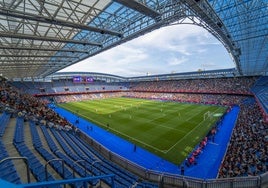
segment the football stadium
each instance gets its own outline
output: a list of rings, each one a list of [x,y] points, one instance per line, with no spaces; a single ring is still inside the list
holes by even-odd
[[[268,187],[268,0],[89,0],[2,0],[0,7],[0,52],[0,62],[0,184],[1,188],[68,187],[87,188],[157,188],[264,188]],[[85,66],[80,66],[78,71],[64,71],[74,65],[135,40],[140,40],[140,45],[145,45],[140,38],[162,28],[166,28],[173,25],[189,25],[201,28],[212,36],[226,51],[234,65],[233,68],[213,68],[192,70],[186,65],[189,71],[171,71],[161,69],[161,73],[130,76],[125,76],[106,72],[107,67],[100,66],[100,71],[85,71]],[[193,50],[197,52],[181,56],[179,64],[186,61],[185,56],[195,56],[198,60],[198,55],[207,49]],[[153,60],[156,66],[164,62]],[[183,38],[182,32],[176,36]],[[224,64],[224,60],[214,64]],[[146,70],[145,62],[142,69]],[[207,62],[212,60],[207,56]],[[208,53],[215,53],[212,49]],[[167,28],[166,35],[170,34]]]

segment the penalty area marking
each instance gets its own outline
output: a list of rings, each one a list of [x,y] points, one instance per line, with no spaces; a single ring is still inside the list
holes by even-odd
[[[167,150],[166,151],[165,153],[164,151],[165,154],[169,152],[171,150],[178,144],[183,140],[196,129],[202,125],[205,121],[204,119],[203,121],[202,121],[195,127],[190,131],[182,138],[179,140],[172,146]],[[214,113],[220,109],[221,108],[217,108],[217,109],[212,112]]]

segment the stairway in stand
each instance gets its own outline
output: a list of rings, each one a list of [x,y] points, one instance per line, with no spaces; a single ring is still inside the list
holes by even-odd
[[[8,125],[5,130],[5,132],[2,138],[3,142],[10,157],[20,157],[20,155],[17,151],[13,144],[14,133],[16,125],[16,118],[11,118]],[[25,163],[21,160],[13,160],[13,162],[20,177],[22,182],[25,183],[27,183],[26,169],[26,167]],[[35,182],[36,180],[32,174],[31,172],[30,174],[30,178],[31,182]],[[25,136],[27,136],[26,134]]]
[[[24,127],[25,143],[27,146],[33,153],[41,163],[45,166],[45,165],[47,161],[37,152],[33,146],[32,139],[32,137],[30,129],[29,122],[27,121],[28,122],[24,122]],[[62,179],[58,173],[49,165],[46,167],[48,167],[47,169],[50,174],[54,176],[55,179]],[[47,147],[46,149],[48,149]]]

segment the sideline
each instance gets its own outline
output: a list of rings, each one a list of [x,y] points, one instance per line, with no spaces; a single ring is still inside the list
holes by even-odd
[[[166,173],[179,174],[181,173],[179,167],[153,154],[142,148],[138,147],[134,153],[133,148],[133,144],[126,140],[124,140],[118,137],[114,137],[111,133],[87,121],[83,117],[80,120],[79,128],[84,132],[101,144],[113,152],[118,154],[132,162],[145,168],[149,170],[161,171]],[[239,107],[234,107],[224,118],[223,122],[218,133],[215,138],[215,144],[208,144],[204,152],[200,156],[198,160],[198,164],[190,167],[185,168],[185,175],[198,178],[206,179],[215,178],[217,174],[220,164],[223,158],[229,142],[232,131],[236,121],[237,116],[239,112]],[[66,110],[56,106],[56,111],[71,122],[75,122],[76,116]],[[87,126],[93,126],[93,130],[94,134],[87,130]]]

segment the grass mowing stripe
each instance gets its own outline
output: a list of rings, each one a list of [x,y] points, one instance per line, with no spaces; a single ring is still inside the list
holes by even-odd
[[[167,129],[173,130],[185,133],[185,131],[175,128],[169,126],[165,126],[161,124],[153,123],[155,125],[166,128]],[[159,119],[157,118],[147,121],[152,123],[152,121],[157,120],[155,119]]]
[[[204,119],[203,114],[208,111],[213,112],[218,110],[224,112],[226,109],[222,107],[184,103],[139,99],[127,98],[121,97],[123,98],[108,98],[100,100],[93,100],[73,103],[58,104],[62,107],[74,113],[78,113],[82,117],[106,129],[109,122],[109,130],[114,133],[166,159],[175,164],[179,164],[192,150],[198,143],[200,139],[206,135],[217,119],[215,118],[203,123]]]
[[[178,143],[177,141],[170,149],[169,147],[169,151],[168,149],[167,152],[165,153],[167,153],[172,149],[178,144],[184,140],[186,138],[194,131],[198,128],[204,123],[206,123],[206,120],[204,120],[202,121],[190,131],[182,138],[179,140],[178,139]],[[219,108],[218,108],[213,112],[215,113]]]
[[[125,134],[122,132],[117,131],[117,130],[110,127],[109,126],[109,130],[113,130],[112,131],[117,133],[118,135],[122,135],[127,138],[129,138],[128,140],[132,141],[135,140],[135,141],[144,145],[146,145],[151,148],[155,150],[159,150],[157,151],[162,152],[164,151],[160,150],[157,148],[153,146],[139,140],[134,137],[128,136],[130,135]],[[95,120],[94,121],[100,125],[104,125],[102,123]],[[81,115],[83,117],[87,119],[89,119],[88,117]]]

